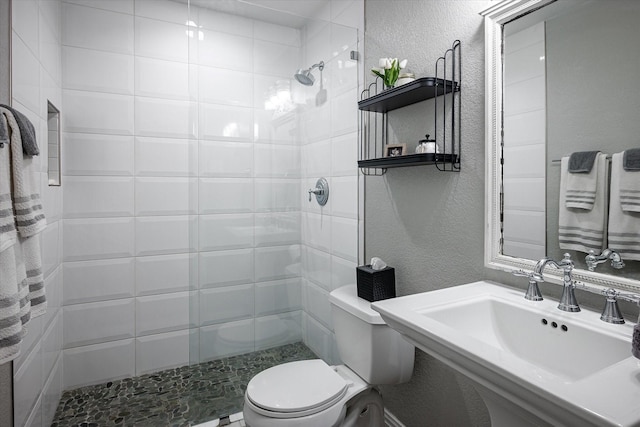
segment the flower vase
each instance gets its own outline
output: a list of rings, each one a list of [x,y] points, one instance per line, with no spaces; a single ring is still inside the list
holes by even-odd
[[[389,90],[394,88],[394,85],[388,86],[385,84],[383,88],[384,91]]]

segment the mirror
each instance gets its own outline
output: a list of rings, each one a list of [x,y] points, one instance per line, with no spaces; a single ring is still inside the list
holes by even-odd
[[[568,251],[576,264],[574,278],[584,283],[640,292],[640,261],[627,261],[623,270],[615,270],[606,263],[600,264],[594,272],[587,271],[584,260],[586,253],[560,249],[558,240],[560,158],[577,151],[600,150],[609,155],[640,146],[640,120],[636,119],[640,106],[640,82],[637,77],[640,69],[640,51],[636,45],[640,35],[636,24],[640,18],[640,3],[632,0],[618,0],[614,2],[562,0],[507,0],[485,10],[486,70],[486,136],[487,146],[485,263],[492,268],[511,270],[518,268],[529,269],[544,255],[558,260]],[[517,56],[525,49],[529,60]]]

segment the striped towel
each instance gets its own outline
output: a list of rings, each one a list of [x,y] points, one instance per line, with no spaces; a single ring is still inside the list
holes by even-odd
[[[624,260],[640,260],[640,211],[632,209],[624,209],[624,206],[635,208],[633,201],[637,203],[638,199],[632,199],[629,192],[631,188],[640,189],[640,171],[625,171],[623,167],[623,153],[615,153],[612,158],[611,189],[609,220],[609,235],[608,240],[610,249],[617,251]],[[626,185],[626,192],[623,192],[623,185]]]
[[[44,280],[42,268],[40,242],[38,236],[36,235],[24,238],[20,237],[26,276],[26,287],[27,285],[30,304],[31,317],[37,317],[45,313],[47,308],[47,303],[45,295]]]
[[[17,236],[13,213],[13,206],[11,196],[11,163],[10,148],[7,142],[2,149],[0,147],[0,252],[13,245]],[[0,113],[0,133],[4,125],[6,131],[6,120],[4,115]],[[0,134],[0,139],[3,137]]]
[[[23,153],[27,156],[35,156],[39,155],[39,149],[37,144],[35,128],[29,119],[23,114],[17,110],[5,104],[0,104],[0,108],[7,110],[11,113],[15,120],[21,136],[21,142]]]
[[[605,231],[607,206],[607,189],[608,163],[605,154],[599,152],[591,172],[597,177],[592,209],[588,209],[569,207],[566,202],[568,196],[566,190],[567,181],[570,174],[568,170],[569,157],[563,157],[561,163],[560,195],[559,204],[559,248],[579,251],[587,253],[591,250],[600,253],[606,242],[606,235]]]
[[[564,189],[566,196],[565,206],[568,208],[573,208],[589,210],[593,209],[596,197],[596,193],[598,181],[598,170],[595,166],[599,152],[591,151],[593,152],[580,152],[572,153],[569,159],[568,172]]]
[[[22,261],[22,250],[19,240],[16,244],[0,252],[0,297],[0,365],[17,357],[20,352],[20,344],[26,332],[25,326],[30,319],[30,307],[29,294],[25,267]]]
[[[21,136],[17,121],[11,112],[5,108],[0,107],[0,114],[4,115],[7,123],[10,134],[10,149],[12,154],[11,169],[11,175],[13,182],[13,190],[12,197],[16,228],[21,236],[26,237],[34,235],[43,230],[46,226],[46,222],[39,194],[37,190],[39,187],[32,158],[24,157],[23,152]]]
[[[624,150],[622,161],[622,168],[619,172],[619,194],[622,210],[626,212],[640,212],[640,149]]]
[[[38,233],[46,227],[46,222],[37,190],[38,186],[33,159],[23,154],[23,145],[19,127],[12,112],[0,106],[0,118],[7,126],[9,137],[9,146],[0,149],[0,225],[3,230],[0,234],[1,247],[0,258],[0,364],[11,360],[18,356],[22,339],[26,332],[25,326],[30,318],[43,314],[46,310],[39,238]]]

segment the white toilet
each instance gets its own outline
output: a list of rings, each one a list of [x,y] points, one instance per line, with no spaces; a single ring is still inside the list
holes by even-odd
[[[286,363],[265,370],[253,377],[249,383],[245,395],[244,422],[249,427],[302,426],[309,427],[352,426],[365,427],[384,426],[384,420],[382,400],[376,385],[405,383],[411,378],[414,364],[414,346],[403,339],[401,335],[386,325],[379,314],[371,309],[368,301],[358,298],[355,284],[334,290],[330,295],[333,322],[339,353],[344,365],[330,366],[320,359]]]

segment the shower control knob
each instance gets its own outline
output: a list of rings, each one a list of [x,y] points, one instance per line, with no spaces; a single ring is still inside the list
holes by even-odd
[[[312,194],[314,194],[319,205],[323,206],[327,203],[329,195],[329,188],[327,180],[324,178],[319,178],[316,183],[316,188],[308,190],[309,198],[310,203],[312,199]]]

